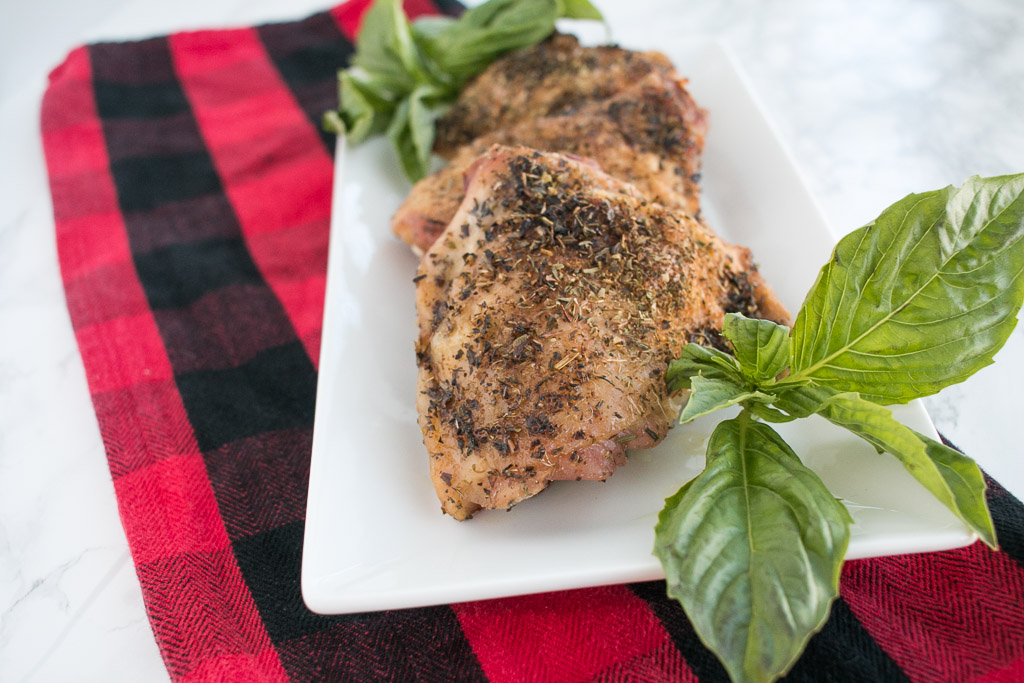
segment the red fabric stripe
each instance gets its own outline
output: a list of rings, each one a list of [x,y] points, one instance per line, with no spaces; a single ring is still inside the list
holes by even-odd
[[[440,13],[434,4],[429,0],[404,0],[403,5],[406,13],[410,20],[414,20],[418,17],[428,15],[436,15]]]
[[[263,681],[268,680],[268,672],[273,672],[278,666],[278,655],[272,647],[261,652],[229,655],[199,662],[197,667],[185,675],[181,680],[185,683],[194,683],[214,681]]]
[[[110,173],[105,171],[106,166],[97,166],[95,170],[88,170],[73,174],[61,175],[50,173],[50,190],[58,232],[64,227],[63,223],[69,219],[80,218],[102,214],[110,214],[118,210],[117,195]],[[46,148],[48,157],[57,157],[60,151],[51,146]]]
[[[343,34],[350,40],[354,41],[358,33],[363,16],[374,0],[352,0],[336,6],[328,11],[338,24]]]
[[[194,453],[196,449],[195,437],[174,379],[139,382],[125,389],[92,395],[112,476],[116,480],[122,476],[183,453]],[[123,419],[128,414],[131,419]]]
[[[94,271],[101,267],[130,262],[131,256],[124,225],[119,212],[115,209],[109,212],[78,218],[65,218],[58,222],[56,229],[57,240],[60,244],[60,253],[63,278],[67,282]]]
[[[257,264],[270,285],[277,291],[275,277],[292,275],[288,279],[304,279],[326,270],[326,246],[332,194],[332,166],[325,152],[311,154],[305,149],[280,164],[264,169],[259,173],[231,175],[229,171],[223,176],[229,183],[228,192],[242,225]],[[299,265],[280,253],[258,253],[259,241],[251,239],[257,235],[298,228],[312,224],[318,227],[309,233],[317,242],[298,246],[307,252],[314,246],[318,252],[314,260]],[[266,272],[263,265],[266,259],[273,259],[279,264],[287,262],[290,273],[280,271]],[[267,132],[281,141],[281,149],[286,145],[291,135],[279,130]],[[228,159],[232,150],[226,150],[223,170],[228,171]],[[291,314],[289,302],[283,301]],[[311,127],[307,125],[304,132],[311,132]]]
[[[993,668],[1024,658],[1024,570],[1003,553],[992,552],[979,542],[966,548],[940,553],[889,557],[847,563],[842,576],[841,593],[850,608],[872,636],[913,680],[926,681],[942,680],[963,681],[986,674]]]
[[[354,41],[360,29],[363,16],[372,4],[373,0],[352,0],[332,8],[329,12],[338,24],[343,34],[349,39]],[[440,14],[438,10],[430,0],[404,0],[403,6],[408,17],[414,19],[419,16]]]
[[[595,683],[610,683],[624,681],[653,683],[667,681],[696,683],[701,679],[691,671],[684,657],[673,644],[667,644],[635,657],[628,661],[617,664],[607,669],[594,678]]]
[[[73,325],[76,329],[121,317],[145,315],[152,318],[147,301],[132,261],[130,259],[108,265],[101,265],[82,274],[74,274],[76,268],[70,265],[62,274],[65,281],[65,294]],[[61,264],[71,263],[73,256],[69,255],[71,238],[63,239],[58,235],[58,247]],[[88,261],[99,261],[112,255],[101,250],[104,244],[115,239],[97,241],[95,251],[89,252]],[[112,352],[115,357],[123,340],[107,339],[106,343],[112,344]],[[108,226],[111,231],[122,229],[119,221]],[[83,355],[87,370],[91,368],[91,359]],[[85,240],[76,239],[80,246]],[[88,250],[89,246],[85,244],[81,249]]]
[[[84,361],[89,369],[90,391],[94,394],[127,388],[139,382],[172,379],[173,373],[152,315],[148,312],[135,316],[120,317],[94,324],[80,327],[76,330],[79,347]],[[115,346],[109,342],[118,339],[130,340],[132,342]]]
[[[254,29],[178,34],[170,38],[172,57],[201,132],[241,226],[251,254],[265,281],[283,306],[314,365],[318,363],[318,346],[310,342],[311,334],[321,328],[324,292],[321,274],[325,273],[333,167],[316,133],[270,61]],[[265,239],[264,235],[301,229],[304,241]],[[212,67],[207,54],[217,55]]]
[[[95,101],[88,51],[78,48],[51,75],[51,84],[43,98],[41,125],[55,211],[57,244],[70,310],[115,481],[120,515],[146,597],[146,604],[164,659],[173,675],[187,675],[199,662],[270,652],[272,656],[260,655],[258,670],[265,678],[286,680],[233,557],[201,457],[170,374],[170,364],[132,263],[124,222],[118,206]],[[188,589],[202,585],[202,576],[215,576],[219,592],[230,595],[230,600],[193,599]],[[212,550],[220,559],[214,567],[203,560]],[[75,152],[67,154],[67,144],[77,145]],[[199,615],[194,605],[205,605]],[[161,571],[164,562],[172,569]]]
[[[79,47],[69,53],[64,62],[53,69],[49,76],[49,84],[42,103],[41,118],[41,130],[45,137],[47,133],[77,126],[84,124],[99,127],[91,86],[92,73],[87,48]],[[51,175],[60,170],[61,158],[67,149],[44,149]]]
[[[62,177],[84,172],[105,171],[107,158],[102,131],[98,120],[86,123],[74,124],[43,131],[44,148],[55,152],[48,156],[50,176]],[[55,125],[55,120],[44,115],[44,119],[50,127]],[[52,109],[55,104],[51,102],[48,106]]]
[[[92,92],[91,71],[88,52],[81,47],[70,53],[65,62],[52,71],[50,85],[44,96],[41,113],[44,152],[49,172],[58,250],[69,309],[93,394],[145,379],[143,366],[156,370],[158,376],[168,375],[152,354],[154,338],[160,353],[159,337],[133,268],[124,224],[120,214],[113,179],[109,171],[109,161]],[[108,329],[105,334],[90,326],[124,316],[141,316],[124,323],[149,342],[122,366],[115,328]]]
[[[152,627],[172,679],[198,681],[288,681],[287,675],[265,631],[250,593],[240,573],[232,549],[180,553],[148,564],[136,564]]]
[[[133,559],[137,565],[147,564],[188,553],[200,553],[228,549],[230,543],[226,530],[219,516],[216,501],[208,483],[205,466],[200,452],[193,443],[193,452],[175,455],[123,476],[115,481],[115,488],[126,534],[132,542]]]
[[[671,650],[679,657],[663,627],[644,602],[623,585],[452,605],[485,673],[492,682],[542,680],[552,682],[585,680],[616,668],[625,672]],[[695,680],[682,661],[670,657],[666,665],[657,667],[685,673],[689,679]]]
[[[975,681],[984,681],[988,683],[1018,683],[1024,680],[1024,658],[1021,658],[1004,667],[981,676]]]

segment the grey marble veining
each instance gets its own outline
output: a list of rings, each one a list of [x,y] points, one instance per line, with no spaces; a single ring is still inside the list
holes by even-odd
[[[119,523],[112,486],[61,290],[37,120],[45,73],[74,42],[102,37],[137,37],[189,27],[246,23],[299,16],[324,6],[311,0],[187,0],[158,4],[137,0],[104,0],[93,12],[67,0],[51,0],[46,12],[19,5],[5,11],[6,32],[34,37],[30,50],[25,39],[0,41],[0,63],[4,64],[0,98],[0,246],[0,680],[159,680],[167,678],[144,613],[139,588]],[[596,0],[608,16],[616,39],[635,47],[690,36],[715,36],[730,46],[838,237],[866,222],[906,193],[959,183],[970,174],[990,175],[1024,171],[1024,5],[1016,0],[794,1]],[[993,366],[926,402],[937,426],[1019,496],[1024,495],[1024,462],[1015,432],[1022,407],[1017,388],[1024,378],[1024,330],[1017,329]]]

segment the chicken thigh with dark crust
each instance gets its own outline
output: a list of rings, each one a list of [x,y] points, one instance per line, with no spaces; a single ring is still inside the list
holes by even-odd
[[[417,183],[392,220],[392,230],[407,243],[425,252],[448,224],[462,200],[464,192],[464,173],[474,161],[494,144],[530,147],[544,151],[565,153],[595,159],[606,173],[629,182],[661,204],[695,215],[699,212],[699,171],[706,127],[706,115],[679,82],[659,72],[651,72],[641,81],[607,99],[586,103],[570,113],[523,120],[508,128],[493,131],[460,148],[445,167]]]
[[[734,311],[787,323],[787,313],[753,267],[748,250],[727,244],[699,222],[678,211],[669,210],[587,162],[530,149],[495,146],[468,171],[465,197],[452,221],[423,258],[416,277],[419,330],[417,357],[419,368],[417,407],[434,485],[446,513],[463,520],[482,508],[506,509],[544,489],[554,479],[604,479],[625,462],[625,448],[650,448],[664,437],[678,412],[677,398],[668,396],[664,376],[668,364],[689,340],[718,341],[724,313]]]
[[[434,150],[442,156],[449,159],[464,145],[487,133],[508,128],[522,121],[544,116],[570,113],[587,103],[612,97],[631,87],[654,71],[672,79],[679,78],[667,56],[657,52],[635,52],[612,46],[582,47],[574,36],[555,34],[541,43],[509,54],[495,61],[466,85],[455,104],[438,120]]]

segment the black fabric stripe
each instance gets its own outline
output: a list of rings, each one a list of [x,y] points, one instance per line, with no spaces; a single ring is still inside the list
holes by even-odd
[[[177,77],[173,63],[166,58],[168,49],[166,37],[157,37],[129,43],[102,43],[89,46],[89,50],[92,61],[92,74],[95,83],[116,83],[128,85],[140,85],[174,83]],[[170,88],[159,97],[179,99],[179,94]],[[130,91],[126,91],[128,97],[134,100],[142,99]],[[128,106],[143,106],[142,102],[133,102]],[[108,58],[111,54],[116,58]]]
[[[223,224],[217,232],[225,237],[178,243],[144,251],[152,242],[154,217],[197,195],[223,197],[224,191],[211,156],[205,149],[194,115],[174,114],[147,119],[154,129],[164,130],[185,149],[204,151],[156,156],[130,157],[111,165],[137,272],[151,309],[162,312],[155,318],[165,346],[182,336],[184,326],[196,326],[196,336],[213,331],[223,340],[222,359],[208,358],[203,365],[211,370],[183,372],[179,348],[168,351],[181,397],[202,451],[207,452],[229,442],[267,430],[303,427],[311,430],[316,374],[281,304],[261,276],[243,239],[237,217],[232,211],[215,214]],[[173,68],[168,44],[146,41],[146,59],[126,76],[119,103],[126,111],[139,112],[135,99],[152,97],[169,102],[186,97],[179,81],[155,82],[147,78],[146,69],[162,75]],[[234,326],[221,315],[198,321],[183,308],[207,294],[238,284],[256,288],[260,295],[241,298],[231,316],[237,320],[260,319],[265,350],[239,366],[232,346],[260,347],[249,325]],[[113,73],[131,57],[130,45],[105,44],[89,49],[98,71]],[[130,148],[124,127],[105,122],[104,132],[108,147]],[[237,338],[244,331],[246,339]]]
[[[161,204],[174,201],[195,199],[224,192],[221,181],[206,152],[191,151],[175,154],[122,158],[112,163],[111,168],[121,207],[124,212],[150,211]],[[132,141],[117,139],[118,147],[130,145]],[[113,126],[107,125],[104,129],[115,135]],[[186,124],[183,119],[178,128]]]
[[[823,681],[876,682],[901,682],[910,680],[900,668],[878,644],[863,626],[842,598],[834,601],[829,619],[824,628],[810,640],[803,654],[788,675],[782,679],[787,682],[818,683]]]
[[[447,606],[356,615],[342,618],[329,629],[314,636],[289,641],[277,647],[284,665],[292,680],[311,681],[362,681],[369,680],[473,683],[487,680],[454,612]]]
[[[199,371],[178,375],[176,380],[201,450],[206,452],[236,440],[266,432],[301,427],[312,428],[316,386],[316,373],[300,341],[295,342],[264,351],[248,362],[228,369]]]
[[[165,39],[145,41],[145,60],[135,60],[134,44],[106,44],[89,47],[95,73],[110,73],[122,78],[117,100],[107,100],[106,113],[116,119],[123,113],[148,113],[152,128],[163,130],[189,153],[129,158],[113,174],[136,270],[151,309],[161,311],[155,319],[166,347],[183,334],[182,325],[201,325],[225,341],[222,362],[207,358],[204,362],[224,369],[184,372],[174,361],[182,357],[178,349],[168,351],[180,396],[202,451],[208,474],[216,469],[210,461],[218,457],[217,446],[266,430],[298,427],[311,433],[316,376],[312,365],[282,306],[261,276],[244,241],[237,216],[233,211],[218,211],[203,217],[221,222],[217,229],[203,230],[219,237],[153,246],[159,239],[153,234],[169,225],[162,214],[176,211],[182,200],[201,193],[220,200],[212,203],[221,206],[228,202],[212,159],[205,147],[193,113],[164,116],[160,109],[146,111],[136,100],[153,97],[169,103],[186,98],[180,82],[148,76],[174,72],[169,47]],[[174,320],[174,314],[203,295],[240,283],[262,290],[261,296],[241,299],[229,320],[221,316],[206,320]],[[252,336],[252,326],[232,326],[233,319],[258,317],[276,345],[246,339],[246,348],[266,348],[240,366],[235,359],[230,341],[242,332]],[[133,147],[124,127],[106,122],[103,126],[107,147],[125,151]],[[297,559],[301,557],[301,534],[286,537],[290,545],[275,549]],[[296,460],[287,466],[304,473],[308,468],[309,450],[291,451]],[[143,178],[134,177],[129,171],[141,169]],[[217,498],[219,511],[224,509],[223,496]],[[300,600],[291,609],[305,611]]]
[[[301,555],[294,551],[302,545],[303,522],[294,522],[275,529],[252,534],[233,541],[232,545],[244,579],[253,596],[270,639],[275,644],[326,629],[331,625],[333,618],[314,614],[307,609],[302,601],[300,583]]]
[[[1024,568],[1024,505],[1012,494],[984,472],[987,487],[986,501],[993,519],[997,539],[1001,551],[1010,557],[1020,566]],[[940,433],[940,440],[949,447],[961,453],[964,452]]]
[[[1010,557],[1022,567],[1024,567],[1024,505],[996,481],[986,476],[988,487],[986,494],[988,505],[993,518],[998,543],[1001,551]]]
[[[267,290],[252,299],[254,310],[234,310],[230,319],[208,319],[205,331],[229,340],[239,327],[252,336],[252,326],[231,326],[232,320],[259,316],[266,330],[265,349],[240,364],[230,344],[223,345],[223,368],[184,372],[181,349],[168,350],[178,389],[198,439],[220,512],[232,533],[232,549],[265,626],[286,668],[299,680],[340,680],[379,678],[398,680],[484,680],[483,674],[452,609],[443,607],[328,618],[310,613],[301,600],[299,585],[303,521],[286,521],[305,506],[316,374],[281,305],[267,306],[272,293],[251,258],[210,157],[203,144],[194,116],[173,104],[185,100],[180,84],[166,76],[174,71],[166,38],[131,44],[106,44],[89,47],[94,73],[110,75],[120,86],[104,91],[104,133],[108,149],[116,149],[126,163],[113,175],[135,265],[165,345],[180,337],[202,307],[190,310],[191,319],[176,319],[173,315],[201,297],[240,284]],[[157,157],[134,154],[128,127],[111,122],[134,117],[170,134],[181,146]],[[292,35],[290,71],[296,82],[315,84],[316,78],[298,73],[308,66],[307,55],[318,54],[315,40],[307,50],[308,30],[270,29]],[[287,479],[278,486],[246,467],[244,447],[254,442],[261,443],[267,457],[274,457],[271,476]],[[165,214],[200,205],[217,208],[199,217],[220,223],[215,227],[180,226]],[[258,511],[247,506],[258,497],[261,491],[290,497],[281,510]],[[319,106],[306,103],[308,115],[320,115]],[[217,366],[217,358],[202,358],[203,367]],[[332,88],[337,61],[331,64],[328,85]],[[138,101],[151,99],[165,104],[157,106]],[[145,183],[131,174],[133,170],[145,175]],[[246,350],[259,346],[248,338]],[[303,481],[301,489],[287,483]]]
[[[811,639],[802,656],[783,681],[817,683],[823,681],[904,681],[908,680],[899,667],[866,631],[841,597],[833,605],[830,617],[824,628]],[[725,669],[713,654],[701,643],[680,606],[667,596],[664,581],[630,585],[634,593],[645,600],[666,629],[676,647],[701,681],[717,683],[729,681]]]
[[[342,33],[335,20],[327,12],[321,12],[301,21],[261,25],[256,29],[272,62],[320,137],[329,153],[333,154],[336,136],[321,129],[324,112],[338,107],[337,71],[347,66],[355,48],[351,41]],[[456,0],[434,0],[434,4],[441,12],[450,16],[459,16],[464,10],[464,6]]]
[[[329,153],[333,154],[335,135],[323,130],[321,123],[324,112],[337,107],[337,72],[348,64],[354,49],[352,43],[343,35],[334,19],[325,11],[298,22],[267,24],[256,28],[271,60],[303,111],[317,131]]]
[[[98,112],[101,119],[110,120],[129,118],[151,118],[187,112],[189,108],[188,102],[180,91],[173,88],[168,88],[166,83],[148,84],[126,84],[96,80],[94,84]]]
[[[993,519],[997,539],[1001,551],[1010,557],[1020,566],[1024,568],[1024,504],[987,474],[983,472],[987,486],[986,501]],[[940,433],[940,438],[943,444],[961,453],[964,452]]]
[[[312,433],[308,430],[300,429],[266,432],[227,444],[206,458],[209,477],[219,504],[219,511],[230,540],[235,541],[262,531],[270,530],[304,519],[309,479],[309,458],[305,456],[311,452]]]
[[[432,0],[436,8],[444,14],[455,17],[460,16],[465,11],[465,7],[457,0]]]
[[[646,601],[652,611],[665,628],[675,646],[699,680],[708,683],[728,683],[729,678],[724,668],[716,657],[700,641],[680,606],[666,595],[666,585],[664,581],[657,581],[631,585],[630,589],[639,597]]]
[[[183,307],[210,292],[231,284],[246,283],[266,286],[241,237],[234,237],[175,244],[134,255],[134,261],[151,309],[158,310]],[[126,222],[133,223],[144,221],[146,217],[126,215]],[[164,343],[172,341],[165,334]],[[244,311],[237,311],[237,315],[244,315]],[[283,315],[283,311],[278,310],[274,312]]]
[[[290,677],[295,680],[318,680],[465,681],[486,679],[453,611],[446,606],[330,617],[313,614],[303,607],[300,589],[300,557],[291,550],[301,542],[303,524],[297,522],[237,540],[233,545],[245,582],[249,586],[268,632]]]

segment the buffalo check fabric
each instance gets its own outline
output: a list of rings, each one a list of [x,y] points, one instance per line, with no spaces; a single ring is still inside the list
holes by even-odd
[[[170,675],[174,680],[264,680],[721,681],[723,668],[698,640],[679,607],[665,597],[664,582],[616,586],[436,607],[334,617],[311,614],[300,599],[299,575],[325,279],[333,142],[317,125],[322,112],[336,105],[336,69],[347,63],[367,0],[355,0],[300,21],[239,29],[183,33],[131,43],[91,45],[77,49],[53,73],[43,102],[41,127],[51,186],[60,263],[68,305],[103,438],[120,511],[154,634]],[[992,552],[981,544],[946,552],[849,562],[831,618],[787,678],[797,681],[1024,681],[1024,507],[992,481],[989,495],[1003,552]],[[407,0],[409,14],[460,11],[452,0]]]

